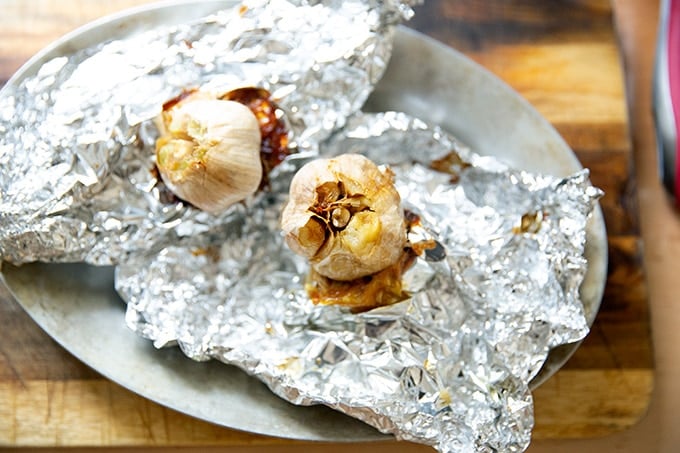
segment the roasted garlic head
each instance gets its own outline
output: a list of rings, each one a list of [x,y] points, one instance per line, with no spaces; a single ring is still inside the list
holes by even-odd
[[[288,245],[294,252],[309,259],[314,270],[323,276],[337,281],[349,281],[376,273],[396,263],[403,254],[406,243],[406,227],[400,197],[393,184],[393,174],[387,169],[382,171],[366,157],[356,154],[345,154],[334,158],[315,160],[302,167],[293,178],[290,188],[290,198],[282,213],[281,225]]]
[[[171,191],[180,198],[207,212],[216,213],[250,196],[258,189],[262,176],[262,166],[260,158],[261,133],[258,121],[249,108],[237,102],[216,99],[196,91],[164,108],[159,127],[162,133],[156,143],[156,161],[161,178]]]

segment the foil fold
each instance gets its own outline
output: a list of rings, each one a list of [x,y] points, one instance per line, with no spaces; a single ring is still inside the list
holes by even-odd
[[[552,346],[581,340],[589,330],[577,292],[587,266],[583,258],[586,222],[601,193],[590,185],[586,171],[561,179],[513,170],[495,160],[476,155],[441,130],[400,112],[356,115],[319,149],[324,156],[358,151],[379,162],[388,160],[405,207],[422,218],[422,234],[443,244],[446,257],[420,257],[404,276],[405,288],[412,296],[406,301],[357,315],[339,307],[312,305],[303,286],[308,264],[286,248],[277,222],[288,193],[271,193],[237,224],[225,226],[218,242],[212,238],[200,247],[170,246],[158,254],[138,255],[117,267],[116,287],[128,304],[127,321],[130,328],[154,341],[158,347],[176,343],[193,360],[217,359],[237,366],[265,382],[277,394],[296,404],[326,404],[398,437],[432,445],[442,452],[477,451],[523,451],[528,445],[533,424],[533,409],[529,383],[544,363]],[[286,188],[296,169],[280,173],[275,183]],[[455,163],[445,168],[435,165],[443,160]]]
[[[383,73],[391,55],[394,26],[412,16],[411,0],[320,2],[300,0],[250,0],[221,11],[209,17],[174,26],[164,26],[55,58],[43,64],[37,74],[2,90],[0,97],[0,164],[1,168],[0,257],[16,264],[33,261],[82,261],[99,265],[115,264],[140,250],[159,249],[168,244],[189,241],[196,233],[209,233],[244,212],[238,205],[215,217],[177,201],[167,201],[154,171],[154,144],[158,134],[153,122],[165,101],[192,87],[217,92],[250,85],[268,89],[281,108],[290,127],[291,152],[316,154],[318,143],[344,124],[345,119],[359,109]]]
[[[553,347],[583,339],[588,329],[578,291],[588,265],[583,256],[586,222],[602,193],[589,184],[587,170],[562,179],[512,169],[495,159],[477,155],[441,129],[400,112],[365,114],[358,112],[382,74],[390,57],[394,26],[412,15],[411,0],[354,1],[253,0],[191,23],[158,28],[49,60],[36,75],[0,92],[0,256],[7,262],[72,261],[116,265],[116,289],[127,304],[125,323],[157,347],[177,346],[192,360],[217,360],[237,366],[266,383],[274,393],[296,404],[326,404],[399,438],[432,445],[442,452],[523,451],[529,444],[534,420],[529,385]],[[303,287],[308,264],[286,248],[277,224],[292,176],[308,159],[356,151],[393,170],[404,207],[420,216],[423,226],[411,232],[412,239],[435,239],[441,248],[418,258],[403,278],[410,299],[356,315],[340,307],[312,305]],[[189,86],[223,91],[235,85],[254,84],[272,91],[290,126],[293,154],[270,175],[269,189],[215,217],[165,197],[152,170],[156,131],[152,121],[163,102]]]

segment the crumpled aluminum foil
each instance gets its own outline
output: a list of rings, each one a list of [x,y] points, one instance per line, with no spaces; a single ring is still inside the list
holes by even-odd
[[[412,14],[407,0],[322,2],[272,0],[249,2],[247,10],[231,10],[191,24],[157,29],[47,62],[36,76],[0,95],[0,255],[6,261],[85,261],[96,264],[117,263],[116,288],[128,305],[126,323],[158,347],[177,344],[193,360],[216,359],[236,365],[265,382],[277,395],[297,404],[326,404],[400,438],[433,445],[442,452],[523,451],[529,442],[534,419],[529,384],[554,346],[580,340],[588,330],[578,292],[585,270],[585,223],[601,193],[588,183],[587,171],[562,180],[514,170],[493,159],[475,155],[442,131],[401,113],[355,114],[383,72],[391,51],[392,26]],[[411,299],[357,315],[338,307],[312,306],[302,286],[309,266],[285,247],[277,224],[292,175],[309,158],[358,151],[393,169],[405,207],[421,216],[422,226],[411,232],[413,241],[433,237],[444,252],[420,257],[404,276]],[[271,189],[217,217],[162,199],[152,173],[155,130],[150,122],[163,102],[188,86],[229,87],[244,80],[272,90],[287,115],[297,153],[270,175]]]
[[[589,332],[578,293],[586,266],[583,256],[586,221],[601,193],[590,185],[586,170],[563,180],[512,170],[493,159],[475,155],[440,130],[402,113],[358,114],[320,149],[324,156],[358,151],[378,162],[388,163],[396,176],[396,185],[406,208],[420,216],[423,227],[412,231],[411,241],[433,238],[444,247],[445,257],[421,256],[403,277],[410,300],[356,315],[341,307],[312,305],[303,286],[308,264],[286,247],[279,229],[279,215],[287,199],[287,191],[273,191],[241,219],[224,227],[222,238],[193,247],[169,246],[157,254],[139,255],[116,268],[116,288],[128,304],[127,325],[152,341],[158,347],[176,343],[193,360],[217,359],[237,366],[265,382],[275,393],[296,404],[326,404],[403,439],[429,444],[444,452],[523,451],[528,445],[533,424],[532,400],[528,385],[545,361],[550,348],[581,339]],[[431,169],[431,163],[452,155],[457,156],[449,173]],[[289,171],[280,173],[274,183],[286,188],[296,168],[289,165]]]
[[[151,120],[159,114],[162,104],[192,86],[218,92],[241,86],[257,86],[269,90],[282,109],[291,128],[291,147],[302,153],[315,153],[318,142],[343,125],[346,117],[360,108],[382,75],[391,54],[394,26],[412,15],[410,4],[418,0],[359,1],[251,0],[204,19],[177,26],[163,27],[51,60],[18,87],[3,90],[0,100],[0,166],[1,170],[0,253],[4,260],[16,263],[32,261],[83,261],[97,265],[114,264],[139,250],[159,249],[166,244],[188,241],[198,233],[208,233],[244,211],[238,205],[215,217],[181,203],[165,201],[153,172],[154,160],[153,146],[158,133]]]

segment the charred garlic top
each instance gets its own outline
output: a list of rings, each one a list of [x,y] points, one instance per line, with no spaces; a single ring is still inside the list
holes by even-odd
[[[402,256],[406,242],[406,231],[403,211],[400,204],[400,197],[393,184],[393,176],[389,169],[382,170],[364,156],[356,154],[347,154],[332,158],[312,161],[300,169],[291,182],[289,202],[284,209],[281,224],[288,245],[295,252],[307,258],[318,273],[334,280],[347,281],[373,274],[392,265]]]

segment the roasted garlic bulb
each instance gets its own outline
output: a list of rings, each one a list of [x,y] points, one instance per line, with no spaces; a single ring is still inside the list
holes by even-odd
[[[258,189],[262,176],[262,166],[260,157],[261,134],[258,120],[248,107],[233,101],[215,99],[201,92],[193,92],[164,107],[159,128],[162,133],[156,143],[156,161],[161,178],[171,191],[180,198],[207,212],[216,213],[250,196]]]
[[[328,159],[319,159],[306,164],[295,174],[290,187],[290,198],[282,213],[281,225],[288,245],[295,252],[309,260],[314,270],[324,277],[340,281],[348,281],[374,274],[396,263],[402,257],[406,243],[406,227],[400,197],[393,184],[393,175],[388,168],[382,171],[366,157],[356,154],[347,154]]]

